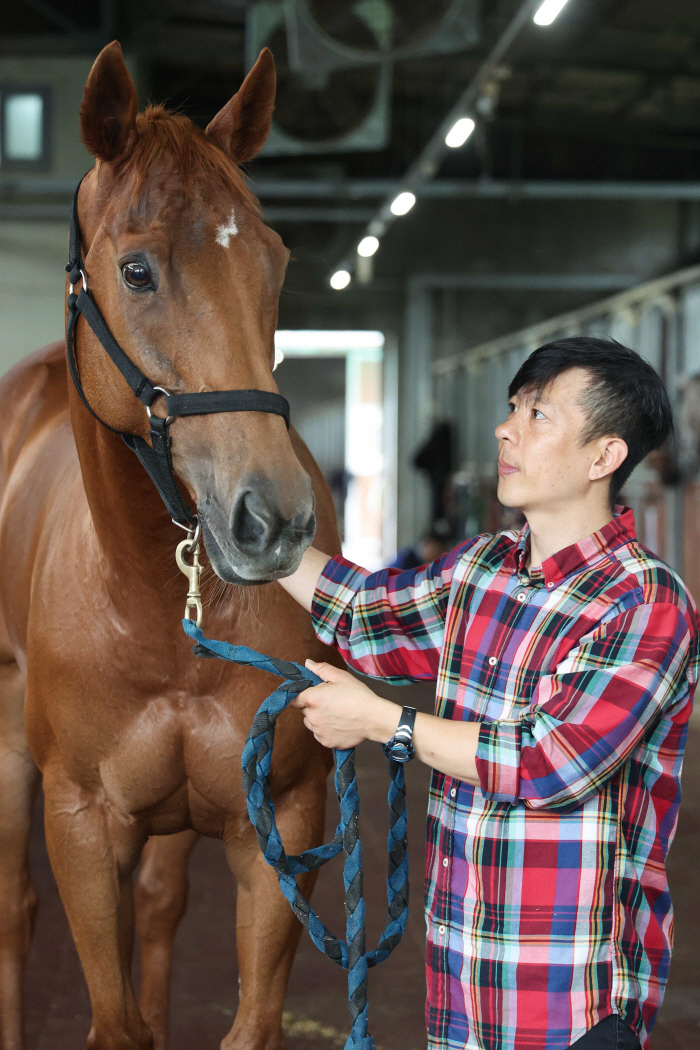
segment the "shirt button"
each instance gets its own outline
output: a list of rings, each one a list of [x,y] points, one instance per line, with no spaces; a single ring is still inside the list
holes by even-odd
[[[456,788],[452,788],[450,792],[450,796],[453,798],[455,798],[457,793],[457,789]]]
[[[438,928],[438,932],[440,936],[444,935],[446,931],[446,926],[442,925]]]
[[[526,596],[525,592],[519,592],[516,597],[518,601],[522,602],[526,600]]]
[[[493,666],[497,664],[497,659],[495,656],[491,656],[488,661],[489,665]]]
[[[444,868],[448,867],[449,863],[449,859],[446,857],[444,857],[442,863]]]
[[[547,582],[547,587],[550,588],[554,587],[554,583],[553,582],[549,582],[548,584]]]

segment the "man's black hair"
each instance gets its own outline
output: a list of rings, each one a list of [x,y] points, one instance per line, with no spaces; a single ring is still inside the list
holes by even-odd
[[[584,368],[591,378],[581,402],[588,420],[581,437],[582,444],[603,436],[618,436],[626,442],[629,454],[610,478],[610,499],[612,504],[635,467],[649,452],[661,446],[673,429],[672,410],[665,386],[654,368],[637,353],[614,340],[584,337],[564,338],[547,343],[535,350],[522,365],[509,386],[509,398],[520,392],[543,392],[544,388],[558,376],[574,367]]]

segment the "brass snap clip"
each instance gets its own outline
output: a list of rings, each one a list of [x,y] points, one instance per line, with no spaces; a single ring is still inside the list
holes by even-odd
[[[184,618],[188,620],[194,619],[198,628],[202,627],[202,606],[200,585],[201,567],[199,560],[200,548],[195,535],[194,540],[191,536],[181,541],[176,548],[176,561],[179,569],[188,579],[189,583]],[[192,564],[188,563],[183,556],[192,552]]]

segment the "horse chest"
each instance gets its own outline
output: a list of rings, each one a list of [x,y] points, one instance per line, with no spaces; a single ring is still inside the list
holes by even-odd
[[[183,696],[153,699],[113,734],[111,745],[99,761],[99,779],[110,802],[126,814],[133,815],[146,811],[171,810],[174,804],[185,812],[188,808],[188,799],[192,789],[215,809],[227,806],[240,792],[240,755],[245,733],[231,718],[230,703],[211,697],[194,698]]]

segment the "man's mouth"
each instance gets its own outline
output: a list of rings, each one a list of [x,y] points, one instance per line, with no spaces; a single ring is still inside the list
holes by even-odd
[[[519,468],[513,466],[509,464],[504,461],[499,459],[498,464],[498,474],[501,476],[508,476],[512,474],[517,473]]]

